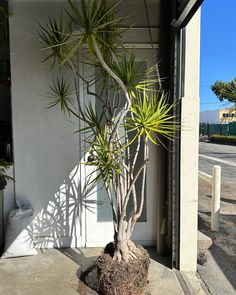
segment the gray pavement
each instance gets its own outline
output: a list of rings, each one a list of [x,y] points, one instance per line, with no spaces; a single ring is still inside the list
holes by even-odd
[[[70,248],[66,249],[46,249],[40,250],[37,256],[26,257],[10,259],[0,259],[0,294],[7,295],[76,295],[80,294],[78,290],[79,286],[79,274],[93,264],[97,256],[102,250],[98,248],[89,248],[75,249]],[[151,260],[149,275],[149,282],[147,290],[147,294],[154,295],[183,295],[184,293],[174,271],[164,265],[164,261],[157,256],[154,249],[149,249]],[[87,295],[93,293],[84,293]]]
[[[212,175],[211,170],[213,165],[220,165],[222,169],[221,206],[220,228],[220,232],[212,232],[210,228],[211,202],[211,186],[203,180],[199,180],[199,200],[198,204],[199,208],[199,230],[208,236],[213,240],[213,245],[206,253],[208,257],[208,261],[206,265],[198,266],[198,271],[202,280],[211,294],[226,295],[232,295],[236,294],[236,209],[236,153],[236,146],[221,145],[208,143],[200,143],[199,155],[204,155],[204,157],[199,156],[199,170]],[[208,157],[212,158],[216,158],[216,160],[208,159]]]
[[[230,260],[226,258],[224,253],[217,245],[213,245],[211,249],[205,252],[208,258],[207,264],[198,266],[198,272],[202,281],[203,281],[206,287],[210,294],[217,295],[236,295],[235,282],[235,270],[232,266]]]
[[[223,145],[210,143],[200,142],[199,145],[199,170],[200,170],[206,173],[211,174],[212,166],[215,165],[220,165],[222,170],[222,180],[224,183],[228,183],[232,185],[232,189],[236,190],[236,180],[235,182],[236,176],[236,146]],[[218,159],[220,161],[212,160],[207,158],[206,157]],[[207,156],[205,157],[201,157],[201,155]],[[227,162],[229,164],[227,164],[223,162]]]

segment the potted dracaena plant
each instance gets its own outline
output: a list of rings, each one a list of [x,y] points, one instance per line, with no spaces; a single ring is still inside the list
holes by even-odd
[[[119,2],[104,0],[81,0],[79,5],[75,0],[68,0],[68,8],[64,9],[67,21],[62,17],[58,20],[51,18],[45,23],[39,25],[38,35],[41,42],[41,47],[48,53],[43,62],[51,60],[53,67],[65,68],[71,72],[73,77],[73,83],[69,82],[60,75],[50,86],[51,108],[59,104],[62,111],[79,119],[83,126],[79,131],[84,134],[86,143],[88,147],[85,165],[93,166],[93,182],[102,183],[106,191],[107,197],[111,205],[114,229],[114,239],[109,246],[110,255],[108,260],[105,252],[97,260],[99,283],[99,291],[103,294],[142,294],[146,284],[149,262],[149,257],[146,250],[132,242],[131,238],[136,222],[142,214],[150,144],[158,145],[162,138],[172,139],[174,130],[179,128],[172,113],[173,105],[168,103],[166,95],[158,87],[154,66],[144,71],[143,63],[135,63],[135,51],[130,52],[122,47],[122,35],[126,17],[116,17]],[[87,101],[86,106],[82,105],[80,101],[78,79],[82,80],[89,96],[100,104],[102,112],[98,111],[92,102]],[[96,68],[94,75],[88,79],[82,75],[79,66],[84,63],[88,63]],[[99,95],[91,90],[95,82],[100,84],[100,91]],[[141,179],[141,190],[137,192],[136,182]],[[141,194],[141,200],[137,200],[137,193]],[[142,151],[142,159],[137,160]],[[132,208],[128,211],[128,202]],[[131,154],[131,146],[135,152]],[[72,95],[76,96],[75,102]]]

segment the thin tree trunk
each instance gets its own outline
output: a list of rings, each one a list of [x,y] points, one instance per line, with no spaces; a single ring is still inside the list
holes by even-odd
[[[115,244],[115,248],[114,257],[120,261],[124,260],[122,261],[128,262],[129,260],[129,250],[127,237],[126,232],[126,222],[124,218],[123,213],[120,217],[118,228],[118,232],[119,233],[115,234],[114,240]]]

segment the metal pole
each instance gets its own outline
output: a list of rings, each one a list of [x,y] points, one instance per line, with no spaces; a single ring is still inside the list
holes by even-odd
[[[219,231],[220,221],[220,202],[221,182],[221,166],[217,165],[214,165],[212,169],[212,196],[211,223],[211,230],[214,231]]]

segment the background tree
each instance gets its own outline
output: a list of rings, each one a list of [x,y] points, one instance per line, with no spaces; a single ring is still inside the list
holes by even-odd
[[[236,78],[235,78],[230,82],[226,82],[218,80],[212,85],[211,84],[211,88],[214,93],[219,99],[220,101],[227,100],[230,102],[236,103]]]

